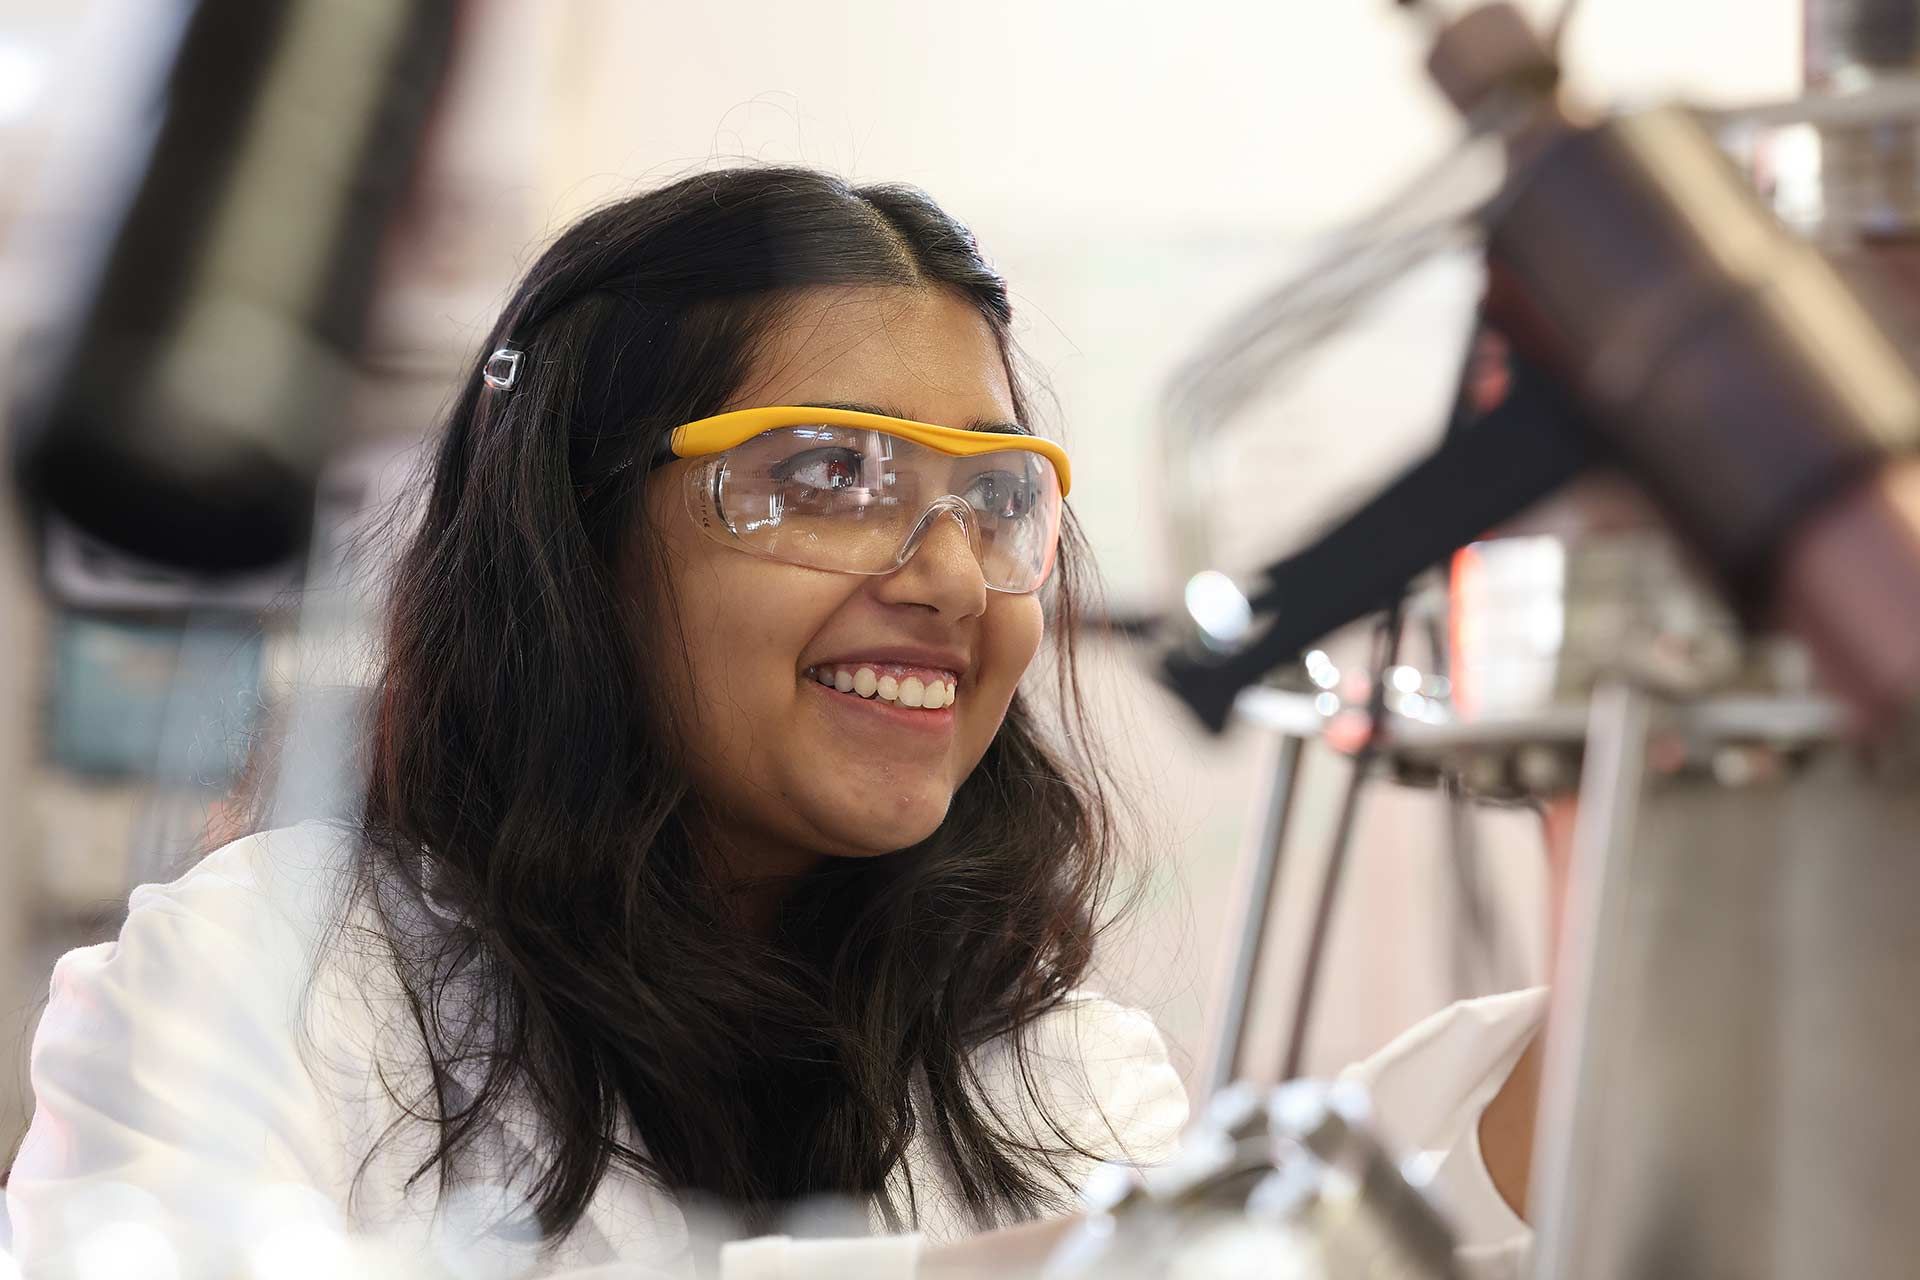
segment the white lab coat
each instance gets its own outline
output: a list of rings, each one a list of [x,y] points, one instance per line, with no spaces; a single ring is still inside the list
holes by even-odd
[[[118,941],[73,951],[59,961],[31,1058],[36,1111],[6,1190],[16,1257],[29,1277],[89,1276],[123,1258],[161,1275],[171,1250],[180,1276],[338,1273],[289,1269],[330,1258],[362,1275],[559,1275],[619,1263],[618,1275],[683,1274],[688,1262],[688,1225],[677,1202],[629,1173],[609,1172],[576,1230],[549,1245],[489,1228],[511,1195],[483,1181],[441,1196],[433,1175],[406,1185],[427,1148],[428,1126],[406,1122],[380,1078],[383,1070],[404,1098],[418,1083],[419,1055],[391,973],[353,938],[367,919],[341,921],[351,834],[322,822],[249,836],[211,855],[174,883],[136,888]],[[1059,1117],[1083,1143],[1148,1163],[1168,1155],[1188,1114],[1183,1087],[1149,1018],[1095,996],[1076,996],[1031,1031],[1034,1060]],[[800,1242],[776,1238],[731,1245],[722,1260],[725,1280],[808,1276],[904,1278],[914,1274],[922,1241],[944,1242],[969,1231],[938,1157],[922,1134],[906,1153],[917,1193],[917,1235]],[[1003,1045],[987,1045],[976,1062],[1001,1107],[1025,1115]],[[492,1137],[502,1165],[541,1142],[529,1115],[512,1114]]]
[[[1497,1191],[1479,1145],[1479,1121],[1547,1016],[1546,987],[1458,1002],[1413,1027],[1373,1056],[1342,1074],[1368,1087],[1378,1127],[1389,1144],[1405,1156],[1418,1157],[1433,1173],[1427,1190],[1448,1214],[1460,1245],[1457,1254],[1462,1274],[1474,1280],[1521,1280],[1527,1273],[1534,1233]]]

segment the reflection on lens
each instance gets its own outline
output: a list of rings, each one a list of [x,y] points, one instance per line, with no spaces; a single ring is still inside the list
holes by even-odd
[[[1024,593],[1038,588],[1050,569],[1061,516],[1059,478],[1049,458],[1026,450],[1003,448],[961,459],[884,432],[824,426],[776,427],[736,446],[713,465],[710,487],[695,513],[705,529],[721,528],[739,545],[757,554],[806,567],[860,574],[887,574],[904,564],[937,505],[958,501],[966,505],[970,539],[986,583],[995,590]]]

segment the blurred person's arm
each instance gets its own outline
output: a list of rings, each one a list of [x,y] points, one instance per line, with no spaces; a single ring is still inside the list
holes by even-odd
[[[59,961],[31,1053],[34,1120],[12,1166],[7,1192],[16,1256],[24,1274],[58,1276],[98,1270],[89,1259],[117,1247],[177,1252],[177,1271],[189,1276],[225,1262],[238,1242],[268,1234],[269,1221],[289,1214],[325,1223],[350,1172],[329,1109],[302,1057],[300,1035],[311,941],[285,921],[244,842],[212,856],[175,883],[135,888],[118,939],[71,952]],[[149,1257],[146,1264],[164,1274],[164,1260]]]

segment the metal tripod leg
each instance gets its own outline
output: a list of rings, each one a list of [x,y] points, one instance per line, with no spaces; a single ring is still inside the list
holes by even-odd
[[[1529,1204],[1536,1227],[1535,1280],[1555,1277],[1578,1229],[1577,1196],[1584,1192],[1576,1158],[1602,1140],[1598,1108],[1588,1105],[1602,1087],[1603,1062],[1587,1042],[1599,1012],[1618,998],[1605,962],[1617,951],[1627,891],[1626,877],[1644,771],[1651,707],[1643,692],[1618,685],[1597,690],[1593,696],[1580,792],[1572,875],[1555,962],[1555,1022],[1545,1061]]]
[[[1215,1093],[1235,1078],[1241,1056],[1251,992],[1257,975],[1285,841],[1305,739],[1287,733],[1280,737],[1272,782],[1268,790],[1246,880],[1238,942],[1219,1006],[1222,1012],[1206,1080],[1207,1094]]]

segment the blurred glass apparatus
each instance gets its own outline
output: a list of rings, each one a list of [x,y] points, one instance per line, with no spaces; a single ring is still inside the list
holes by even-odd
[[[1070,472],[1066,452],[1054,442],[1023,434],[964,430],[857,411],[803,406],[776,406],[728,412],[678,428],[670,438],[672,456],[705,460],[686,474],[688,510],[707,537],[749,553],[809,568],[864,575],[885,575],[903,566],[944,516],[960,522],[990,590],[1023,595],[1044,584],[1055,559]]]

